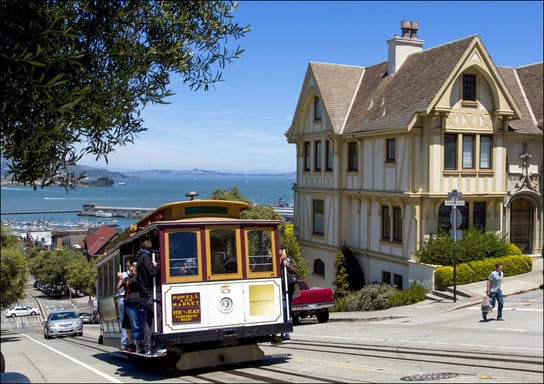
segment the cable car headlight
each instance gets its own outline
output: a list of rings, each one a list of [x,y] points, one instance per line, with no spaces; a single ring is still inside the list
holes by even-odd
[[[223,297],[219,302],[218,307],[221,312],[225,313],[229,313],[233,310],[234,306],[233,301],[228,297]]]

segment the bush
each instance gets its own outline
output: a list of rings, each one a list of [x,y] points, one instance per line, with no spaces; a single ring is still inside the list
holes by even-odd
[[[391,307],[401,306],[413,304],[422,301],[426,299],[426,294],[427,292],[425,288],[421,286],[414,282],[409,287],[409,288],[403,291],[402,290],[398,290],[389,298],[388,303]]]
[[[517,247],[504,241],[504,239],[492,232],[485,232],[475,227],[473,227],[468,230],[463,231],[462,240],[456,241],[456,253],[457,263],[466,263],[477,260],[482,260],[492,257],[500,257],[508,255],[517,255],[522,253]],[[416,259],[421,263],[436,265],[453,265],[453,241],[450,237],[449,233],[443,231],[436,235],[432,236],[429,242],[416,252]],[[511,250],[516,253],[510,253]]]
[[[453,250],[453,242],[450,238],[447,232],[442,231],[435,235],[432,235],[428,243],[421,249],[416,252],[416,258],[419,263],[422,263],[436,265],[448,265],[452,264]]]
[[[364,287],[360,290],[352,293],[346,297],[344,311],[352,312],[355,311],[369,311],[386,309],[390,307],[388,303],[389,298],[396,292],[396,288],[387,284],[371,284]]]
[[[477,281],[482,281],[487,279],[491,271],[495,270],[495,264],[499,262],[503,264],[503,271],[505,276],[509,276],[526,273],[532,271],[532,258],[527,255],[517,255],[515,256],[496,258],[487,258],[482,260],[459,264],[456,267],[456,284],[465,284]],[[434,285],[436,289],[444,289],[453,286],[453,266],[444,266],[435,269],[434,276]]]
[[[414,283],[405,291],[400,290],[393,286],[388,284],[379,284],[375,283],[366,286],[356,292],[352,292],[347,296],[336,299],[335,304],[331,311],[336,312],[374,311],[397,306],[409,305],[426,299],[426,289]]]
[[[507,243],[506,246],[506,254],[509,255],[521,255],[523,254],[521,250],[516,245],[511,243]]]

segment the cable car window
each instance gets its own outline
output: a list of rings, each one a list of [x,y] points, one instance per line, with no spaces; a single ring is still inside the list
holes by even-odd
[[[272,231],[268,229],[264,230],[247,230],[247,239],[249,255],[249,266],[251,272],[269,272],[273,271],[272,244]]]
[[[224,229],[220,230],[210,230],[209,234],[211,258],[211,270],[212,274],[238,273],[239,269],[237,254],[237,250],[236,231],[229,229]]]
[[[168,255],[170,276],[177,276],[198,275],[198,255],[197,232],[189,232],[181,231],[179,232],[173,232],[168,234]]]

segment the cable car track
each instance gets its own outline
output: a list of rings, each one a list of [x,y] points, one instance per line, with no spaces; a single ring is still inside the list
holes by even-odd
[[[460,350],[397,346],[341,343],[329,342],[308,342],[295,340],[287,346],[291,350],[318,352],[326,354],[335,354],[350,355],[356,357],[366,357],[434,364],[445,364],[451,366],[479,368],[491,368],[497,370],[513,371],[531,373],[544,373],[542,356],[501,352],[494,350],[489,352]],[[285,346],[277,346],[281,349]]]

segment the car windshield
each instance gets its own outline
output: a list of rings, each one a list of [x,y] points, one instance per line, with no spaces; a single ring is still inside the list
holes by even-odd
[[[55,313],[51,314],[50,320],[56,320],[71,319],[78,318],[77,314],[74,312],[63,312],[61,313]]]

